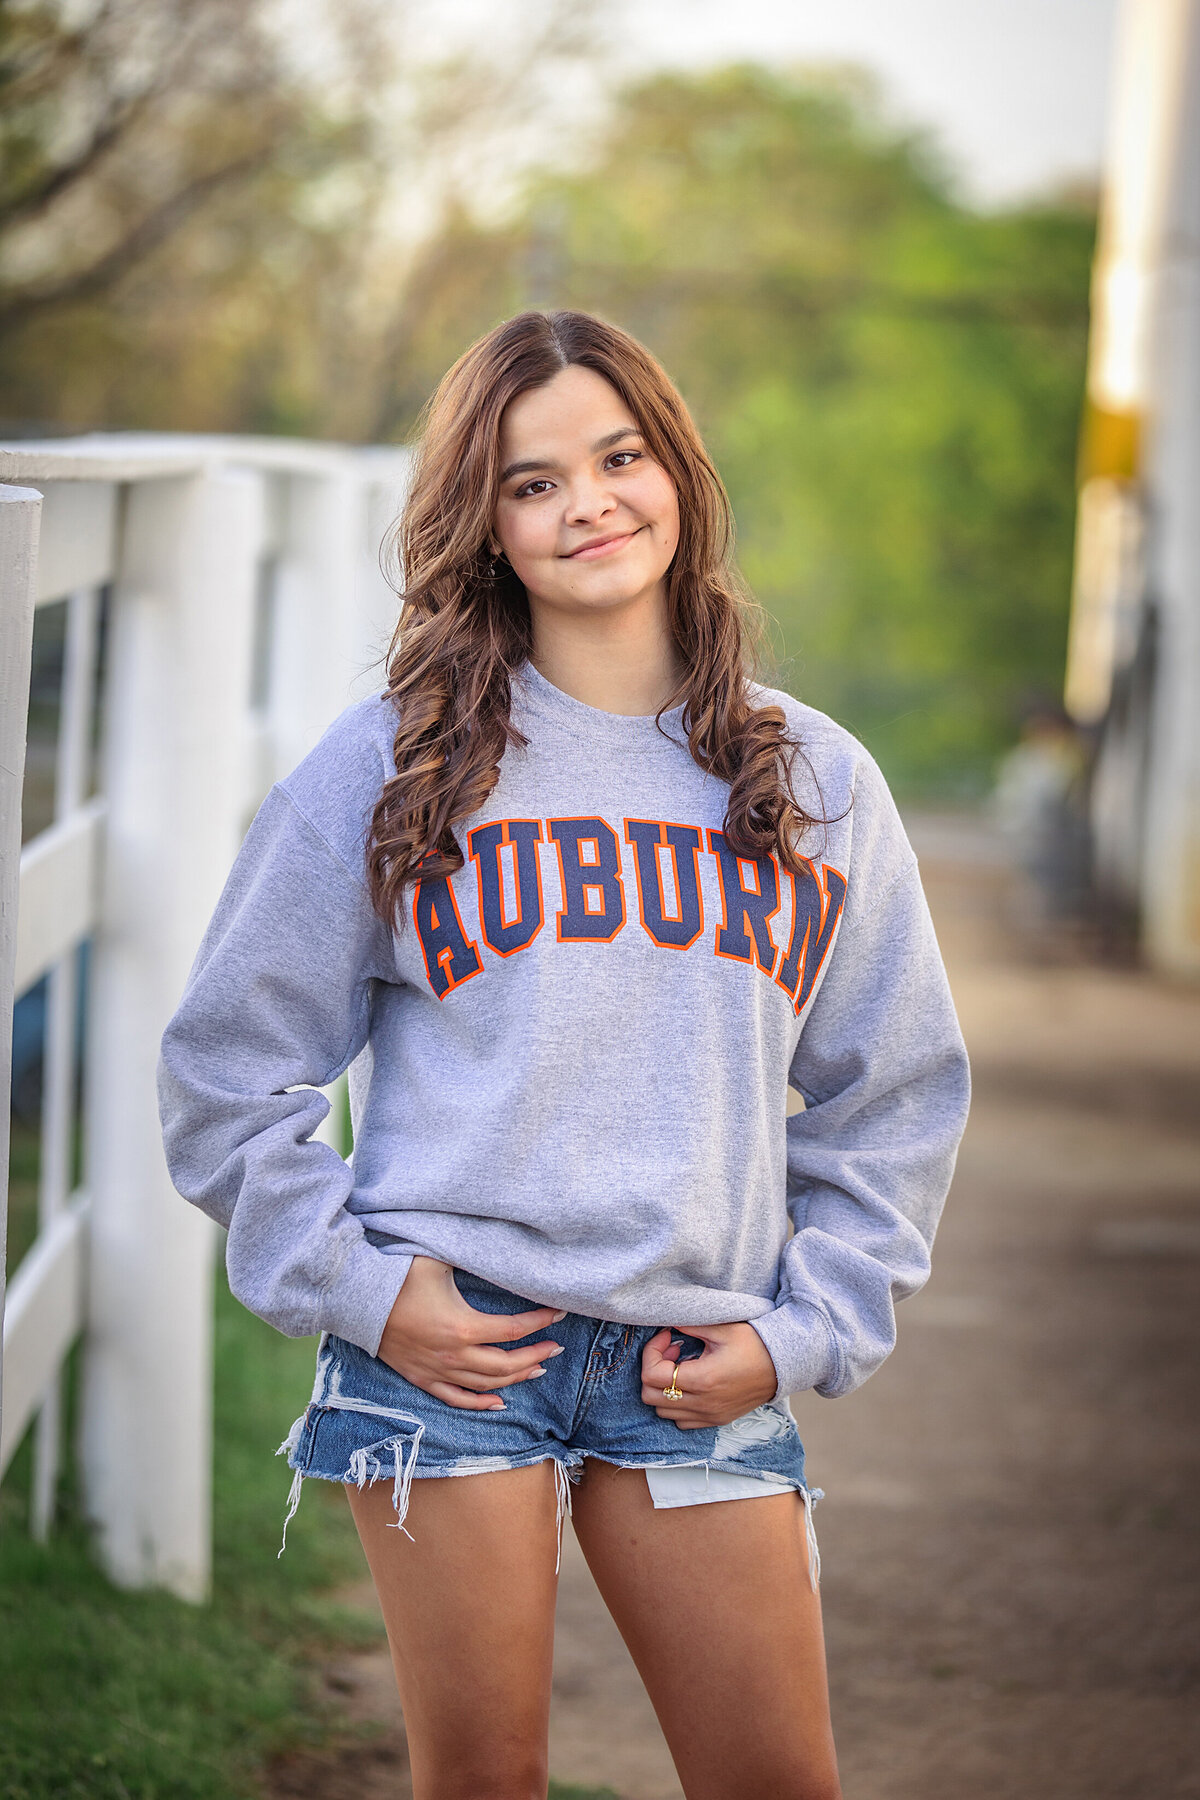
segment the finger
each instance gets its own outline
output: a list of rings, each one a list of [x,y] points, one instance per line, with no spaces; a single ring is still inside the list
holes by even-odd
[[[498,1379],[515,1373],[518,1377],[533,1367],[543,1364],[562,1353],[563,1347],[552,1340],[543,1340],[535,1344],[511,1350],[498,1349],[487,1346],[467,1346],[452,1351],[456,1371],[469,1372],[475,1375],[493,1375]]]
[[[478,1392],[510,1386],[522,1382],[541,1378],[546,1372],[544,1365],[536,1365],[532,1368],[525,1368],[516,1372],[499,1376],[456,1368],[449,1373],[448,1379],[457,1385]]]
[[[654,1409],[659,1417],[674,1423],[682,1430],[689,1430],[709,1428],[710,1422],[694,1414],[678,1414],[671,1411],[669,1405],[660,1405]]]
[[[642,1380],[644,1385],[670,1386],[676,1374],[681,1374],[687,1365],[678,1363],[674,1360],[661,1357],[644,1361],[642,1369]]]
[[[685,1332],[688,1336],[701,1340],[705,1345],[715,1347],[727,1342],[731,1333],[737,1330],[739,1324],[735,1322],[708,1326],[702,1325],[692,1325],[676,1328]]]
[[[678,1400],[666,1398],[664,1392],[659,1389],[652,1389],[643,1396],[643,1403],[665,1417],[680,1418],[691,1416],[698,1416],[703,1412],[707,1412],[707,1407],[700,1407],[693,1397],[685,1396]]]
[[[480,1313],[477,1309],[466,1307],[476,1322],[468,1341],[484,1343],[508,1342],[523,1338],[562,1320],[567,1316],[564,1311],[544,1307],[528,1312],[512,1315]]]
[[[686,1362],[678,1366],[670,1364],[661,1364],[661,1379],[659,1371],[648,1371],[643,1374],[642,1387],[642,1399],[651,1402],[661,1396],[664,1388],[672,1386],[692,1399],[709,1391],[711,1384],[710,1378],[693,1371],[692,1365]]]
[[[498,1398],[489,1394],[476,1394],[446,1382],[435,1382],[427,1390],[430,1394],[455,1407],[465,1410],[504,1410],[504,1402]]]

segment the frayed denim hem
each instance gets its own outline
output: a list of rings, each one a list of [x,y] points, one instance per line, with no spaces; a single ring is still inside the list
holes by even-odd
[[[341,1476],[299,1467],[289,1458],[297,1450],[308,1416],[308,1410],[297,1418],[275,1455],[287,1454],[294,1473],[278,1558],[285,1552],[287,1526],[298,1509],[304,1478],[309,1477],[347,1484],[354,1483],[360,1490],[369,1483],[390,1477],[393,1483],[392,1501],[396,1516],[395,1527],[415,1543],[405,1524],[413,1479],[462,1476],[503,1471],[549,1460],[554,1462],[556,1489],[556,1574],[560,1569],[564,1521],[571,1511],[570,1482],[579,1478],[583,1457],[541,1451],[517,1458],[465,1456],[433,1468],[417,1469],[417,1458],[425,1424],[414,1416],[358,1401],[345,1409],[361,1413],[377,1413],[412,1429],[397,1432],[352,1452],[346,1471]],[[338,1400],[329,1398],[320,1405],[338,1407]],[[391,1468],[384,1467],[390,1457]]]
[[[790,1488],[799,1493],[804,1507],[809,1580],[812,1590],[817,1591],[820,1575],[820,1554],[813,1521],[813,1510],[817,1502],[825,1497],[823,1489],[809,1487],[799,1479],[771,1474],[762,1477],[772,1486],[777,1486],[780,1492]],[[710,1472],[725,1470],[741,1475],[754,1474],[745,1465],[716,1458],[700,1458],[688,1461],[671,1458],[655,1461],[643,1459],[622,1459],[589,1449],[585,1454],[620,1468],[645,1470],[651,1468],[703,1468],[707,1476]]]
[[[556,1573],[560,1572],[564,1519],[571,1514],[570,1484],[579,1480],[586,1454],[620,1468],[637,1469],[683,1467],[717,1469],[747,1474],[745,1465],[723,1459],[631,1459],[604,1455],[593,1450],[563,1454],[541,1449],[521,1457],[463,1456],[431,1468],[418,1468],[418,1455],[425,1424],[413,1415],[358,1400],[341,1403],[346,1409],[387,1418],[389,1422],[406,1427],[352,1453],[345,1473],[335,1476],[293,1465],[294,1471],[278,1557],[285,1551],[287,1526],[297,1511],[305,1476],[364,1487],[377,1480],[391,1478],[395,1526],[415,1543],[405,1524],[413,1479],[463,1476],[529,1466],[548,1460],[554,1462],[556,1489]],[[813,1508],[825,1493],[794,1478],[774,1478],[770,1484],[798,1491],[804,1506],[810,1587],[816,1592],[820,1575],[820,1554],[813,1522]],[[291,1456],[298,1448],[311,1408],[298,1418],[276,1453]],[[339,1399],[331,1396],[319,1405],[338,1407]]]
[[[414,1480],[503,1471],[550,1460],[556,1465],[556,1573],[560,1570],[564,1520],[571,1510],[570,1486],[581,1477],[583,1462],[589,1454],[616,1467],[645,1470],[704,1469],[706,1494],[711,1473],[759,1476],[765,1487],[798,1491],[804,1504],[810,1586],[816,1590],[821,1565],[811,1511],[822,1490],[806,1486],[802,1450],[794,1448],[795,1424],[788,1410],[768,1403],[716,1430],[705,1457],[663,1453],[667,1446],[649,1445],[640,1453],[610,1454],[603,1448],[605,1432],[591,1431],[592,1442],[577,1443],[578,1405],[572,1415],[558,1408],[569,1428],[560,1434],[544,1420],[534,1433],[518,1418],[525,1435],[524,1445],[510,1444],[509,1455],[490,1454],[495,1438],[486,1433],[475,1454],[466,1454],[435,1424],[422,1452],[426,1429],[422,1396],[396,1375],[406,1391],[394,1395],[406,1405],[386,1404],[393,1397],[379,1388],[377,1369],[365,1362],[365,1354],[322,1338],[310,1402],[278,1449],[294,1470],[279,1554],[286,1548],[286,1529],[297,1510],[306,1475],[363,1487],[390,1478],[396,1527],[415,1542],[405,1523]],[[321,1414],[352,1413],[362,1426],[340,1434],[341,1449],[324,1456],[325,1469],[312,1469]],[[770,1443],[781,1439],[780,1467],[770,1468]],[[589,1395],[596,1378],[587,1374],[579,1392]],[[364,1445],[375,1419],[381,1436]],[[582,1346],[595,1354],[595,1333]],[[367,1397],[374,1380],[379,1398]],[[639,1402],[633,1409],[636,1417],[644,1411]]]

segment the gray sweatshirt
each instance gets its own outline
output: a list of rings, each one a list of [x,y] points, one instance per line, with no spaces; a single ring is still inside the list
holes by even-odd
[[[558,690],[528,664],[513,683],[513,720],[530,743],[504,752],[498,783],[483,808],[459,828],[464,869],[406,890],[404,927],[393,931],[373,912],[365,881],[365,832],[383,781],[393,773],[394,709],[380,694],[349,705],[289,776],[271,789],[250,825],[161,1043],[157,1087],[167,1164],[179,1193],[228,1228],[227,1267],[234,1294],[288,1336],[330,1331],[374,1354],[415,1252],[441,1258],[540,1303],[624,1323],[687,1326],[749,1319],[772,1354],[780,1396],[805,1388],[836,1397],[858,1386],[894,1347],[894,1302],[921,1288],[968,1108],[968,1063],[913,854],[880,771],[861,744],[826,716],[768,688],[755,697],[783,706],[812,768],[798,761],[798,794],[832,822],[807,832],[802,873],[736,856],[721,832],[729,788],[692,761],[677,709],[656,721],[598,711]],[[354,1144],[350,1162],[312,1134],[329,1109],[318,1091],[348,1069]],[[806,1108],[786,1118],[789,1083]]]

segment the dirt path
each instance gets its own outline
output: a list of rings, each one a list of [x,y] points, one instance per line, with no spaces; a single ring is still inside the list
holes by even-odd
[[[1172,1800],[1200,1797],[1200,1433],[1200,997],[1134,972],[1031,959],[1006,929],[1006,879],[980,836],[927,822],[913,830],[975,1067],[976,1100],[927,1289],[901,1309],[898,1351],[857,1394],[833,1404],[805,1395],[794,1401],[813,1480],[828,1496],[817,1510],[835,1718],[847,1800]],[[681,1793],[648,1702],[572,1540],[567,1542],[560,1600],[551,1767],[559,1781],[610,1786],[625,1800],[678,1800]],[[269,1796],[405,1800],[402,1728],[384,1655],[349,1657],[327,1672],[351,1719],[388,1721],[384,1738],[278,1769]]]

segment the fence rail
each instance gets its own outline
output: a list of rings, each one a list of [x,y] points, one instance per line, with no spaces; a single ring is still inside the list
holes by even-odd
[[[161,1151],[154,1080],[158,1043],[244,830],[272,782],[293,767],[343,705],[378,686],[396,603],[378,568],[378,544],[404,493],[409,453],[274,440],[119,435],[1,448],[0,485],[0,641],[4,718],[0,757],[0,1035],[8,1057],[12,1002],[46,980],[37,1236],[9,1282],[0,1367],[0,1477],[29,1427],[35,1431],[31,1529],[50,1530],[62,1432],[62,1360],[83,1335],[79,1454],[85,1501],[109,1573],[124,1586],[163,1585],[192,1600],[209,1590],[212,1225],[174,1196]],[[64,607],[51,817],[19,848],[31,649],[40,608]],[[332,1105],[320,1133],[340,1149],[340,1105]],[[9,1170],[6,1108],[0,1174]],[[83,1001],[82,1067],[76,1022]],[[82,993],[80,946],[89,950]]]

